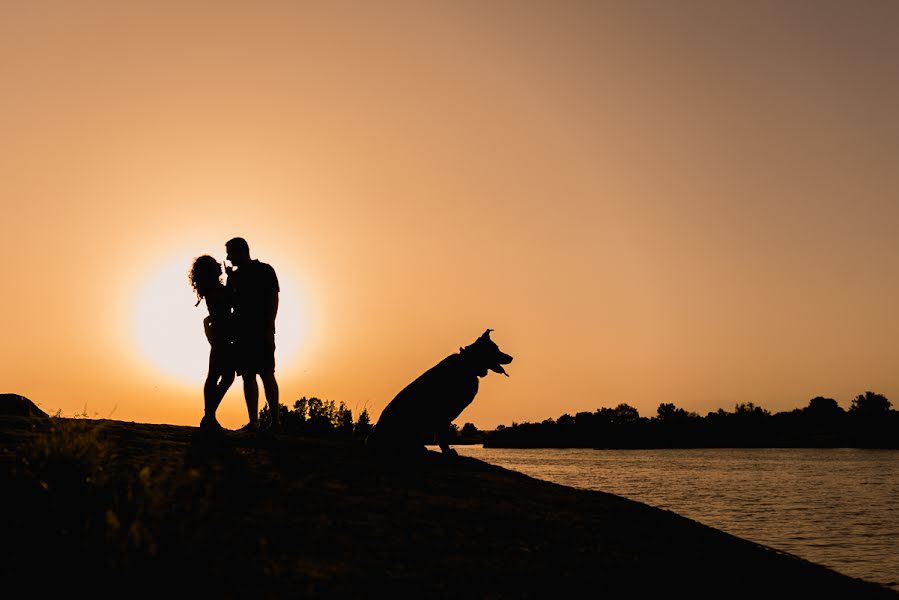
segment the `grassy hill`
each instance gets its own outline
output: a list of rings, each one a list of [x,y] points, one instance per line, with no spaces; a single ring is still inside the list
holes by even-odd
[[[473,459],[428,453],[419,459],[400,463],[377,460],[358,442],[228,432],[213,438],[192,427],[100,420],[49,418],[39,416],[0,416],[0,480],[4,513],[0,573],[5,586],[31,591],[150,597],[208,594],[226,598],[307,597],[535,598],[548,597],[650,597],[658,595],[697,597],[795,597],[896,598],[899,594],[700,524],[675,514],[605,493],[578,490],[538,480]]]

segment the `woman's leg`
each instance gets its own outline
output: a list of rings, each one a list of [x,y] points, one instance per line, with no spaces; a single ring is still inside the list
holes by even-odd
[[[215,395],[216,393],[214,412],[218,407],[235,379],[235,375],[234,371],[229,369],[219,375],[219,379],[215,387]]]
[[[205,381],[203,390],[204,396],[204,420],[210,421],[215,419],[215,412],[220,401],[218,398],[218,392],[216,380],[217,378],[214,374],[210,372]]]
[[[216,346],[211,346],[208,371],[204,386],[204,422],[208,425],[217,426],[216,411],[234,378],[233,371],[223,369],[221,353],[217,351]]]

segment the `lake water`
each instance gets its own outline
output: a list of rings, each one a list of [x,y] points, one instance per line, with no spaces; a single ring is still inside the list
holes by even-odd
[[[541,449],[486,449],[480,446],[454,446],[460,454],[562,485],[611,493],[674,512],[739,537],[782,550],[848,575],[888,586],[899,591],[899,451],[850,449],[699,449],[639,450]]]

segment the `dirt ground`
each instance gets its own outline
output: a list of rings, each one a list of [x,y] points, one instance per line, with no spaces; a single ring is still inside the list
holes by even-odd
[[[368,598],[387,596],[425,598],[695,597],[720,598],[796,597],[897,598],[899,594],[727,534],[671,513],[606,493],[579,490],[545,482],[472,459],[429,452],[414,460],[389,461],[372,456],[361,442],[228,432],[213,437],[191,427],[100,420],[7,418],[0,418],[0,456],[4,509],[2,576],[7,585],[24,584],[27,589],[142,597],[211,595],[220,598]]]

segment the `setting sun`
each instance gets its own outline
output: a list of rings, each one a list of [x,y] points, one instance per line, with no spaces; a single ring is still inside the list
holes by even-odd
[[[193,256],[166,263],[147,278],[138,292],[133,305],[131,320],[134,340],[143,359],[150,362],[156,369],[180,382],[194,385],[201,384],[206,375],[209,352],[209,346],[203,331],[203,318],[208,314],[204,301],[195,306],[197,299],[187,280],[187,273]],[[296,285],[286,277],[286,270],[278,273],[281,288],[279,312],[277,318],[276,359],[279,371],[290,368],[291,362],[301,347],[305,331],[305,321]]]

